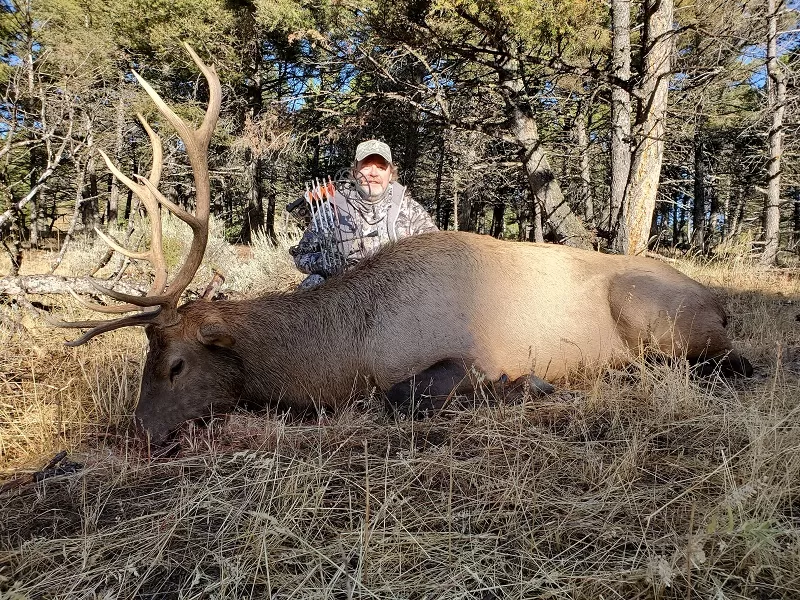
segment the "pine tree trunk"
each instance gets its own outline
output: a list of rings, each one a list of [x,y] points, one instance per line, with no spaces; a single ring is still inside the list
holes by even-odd
[[[10,270],[9,275],[14,276],[19,275],[23,260],[21,227],[19,221],[21,213],[17,213],[10,221],[6,234],[2,239],[2,245],[8,256],[10,261]]]
[[[703,145],[702,134],[699,125],[696,124],[694,138],[694,195],[692,215],[692,219],[693,233],[691,241],[692,248],[697,251],[705,252],[706,203],[704,149]]]
[[[671,211],[672,225],[672,248],[675,248],[678,244],[678,239],[680,234],[679,221],[679,208],[678,203],[676,197],[676,201],[672,205]]]
[[[86,164],[86,174],[89,180],[88,193],[88,197],[83,198],[81,204],[81,221],[85,229],[91,229],[97,224],[98,206],[98,188],[94,154],[92,153],[89,157]]]
[[[490,233],[494,238],[502,238],[505,228],[505,211],[506,207],[504,203],[499,202],[493,205],[492,220],[492,225]]]
[[[261,178],[264,174],[263,158],[250,148],[245,154],[248,190],[247,204],[243,218],[243,224],[240,237],[241,244],[249,244],[256,233],[264,230],[265,221],[264,202],[264,186]],[[260,115],[263,109],[262,84],[262,75],[261,70],[263,58],[260,52],[260,44],[254,38],[243,58],[247,84],[246,92],[247,104],[245,109],[247,116],[255,121]],[[247,13],[245,24],[249,32],[255,31],[251,13]],[[315,161],[318,161],[319,151],[319,139],[317,139],[317,146],[315,150]]]
[[[795,252],[800,253],[800,191],[796,190],[795,189],[793,201],[793,243]]]
[[[780,193],[783,122],[786,100],[786,76],[781,69],[777,59],[777,29],[778,13],[783,9],[783,0],[768,0],[768,25],[767,62],[769,108],[772,113],[772,124],[768,135],[769,159],[767,170],[768,181],[764,220],[764,238],[765,244],[760,263],[766,265],[774,265],[779,247],[780,225]]]
[[[729,219],[731,199],[733,191],[732,186],[732,182],[730,177],[726,177],[726,191],[723,204],[721,208],[720,220],[721,220],[720,240],[724,240],[727,239],[729,227]]]
[[[253,236],[259,231],[263,230],[265,217],[263,205],[263,187],[260,180],[261,170],[261,158],[254,157],[248,150],[247,157],[247,168],[249,189],[248,190],[248,201],[244,216],[244,220],[241,235],[241,243],[246,244],[251,243]]]
[[[44,190],[43,186],[37,195],[31,202],[30,214],[30,218],[29,241],[31,249],[38,248],[40,241],[40,232],[41,212],[40,199]]]
[[[439,229],[447,229],[447,223],[443,222],[442,199],[441,194],[443,171],[445,148],[444,135],[440,141],[439,156],[437,166],[437,170],[435,190],[436,224]]]
[[[576,132],[577,142],[580,158],[580,186],[581,200],[584,210],[584,221],[590,226],[596,225],[595,220],[594,201],[591,183],[591,175],[588,137],[586,128],[588,119],[588,104],[584,100],[580,105],[576,119]]]
[[[724,213],[721,207],[719,199],[718,188],[711,185],[706,192],[709,199],[709,216],[705,238],[705,243],[707,251],[715,246],[720,238],[717,234],[721,233],[721,222],[724,223]]]
[[[472,207],[472,202],[471,195],[468,188],[461,190],[456,190],[458,200],[457,201],[457,229],[460,231],[473,231],[471,226],[474,216],[473,211],[476,207]]]
[[[86,199],[84,194],[85,182],[85,177],[87,169],[87,165],[82,165],[79,158],[75,157],[74,162],[76,173],[75,175],[76,179],[75,206],[68,230],[57,256],[51,264],[51,275],[59,267],[74,235],[80,217],[82,213],[82,206]]]
[[[44,186],[42,185],[39,190],[33,197],[30,203],[30,220],[29,239],[31,248],[38,248],[40,235],[41,201],[43,197]],[[35,187],[40,173],[46,168],[46,158],[39,149],[33,149],[30,153],[29,159],[30,169],[30,175],[29,179],[31,189]]]
[[[589,249],[593,247],[593,236],[573,212],[566,201],[556,178],[543,149],[537,126],[523,82],[520,64],[516,58],[506,56],[499,60],[497,65],[500,87],[511,123],[511,131],[521,150],[521,158],[534,200],[539,203],[543,213],[543,218],[556,235],[566,245]]]
[[[115,128],[115,150],[117,158],[122,156],[124,148],[124,136],[125,114],[124,94],[123,90],[124,82],[124,76],[120,76],[118,87],[119,98],[117,104]],[[113,227],[117,224],[119,199],[120,195],[120,184],[115,177],[111,176],[111,184],[106,221],[109,227]]]
[[[611,104],[611,181],[608,232],[616,231],[624,198],[630,175],[631,163],[631,99],[629,85],[631,75],[630,0],[611,0],[612,20],[612,62],[611,66],[613,81]]]
[[[454,176],[453,195],[453,199],[452,203],[453,211],[453,230],[458,231],[459,227],[458,202],[458,193],[457,180]]]
[[[538,128],[532,115],[526,114],[519,109],[514,109],[512,131],[522,150],[522,160],[535,201],[538,202],[543,212],[543,218],[565,245],[591,249],[593,237],[570,208],[564,197],[558,182],[555,177],[542,147],[538,132]]]
[[[639,254],[646,251],[655,207],[663,157],[665,118],[671,66],[673,11],[673,0],[645,0],[644,6],[645,22],[642,83],[638,94],[636,138],[637,144],[632,158],[630,179],[622,209],[621,228],[617,247],[627,254]]]
[[[534,198],[533,203],[533,212],[532,241],[538,243],[544,243],[544,238],[543,223],[541,205]]]

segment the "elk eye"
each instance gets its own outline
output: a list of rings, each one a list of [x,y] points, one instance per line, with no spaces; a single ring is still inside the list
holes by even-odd
[[[183,371],[184,367],[184,359],[177,359],[172,365],[170,369],[170,383],[174,382],[175,378]]]

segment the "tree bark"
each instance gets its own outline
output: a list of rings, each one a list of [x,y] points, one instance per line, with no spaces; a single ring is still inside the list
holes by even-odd
[[[732,180],[730,177],[726,177],[726,182],[727,184],[725,188],[726,191],[723,203],[720,209],[720,240],[724,240],[727,239],[728,233],[730,208],[731,200],[733,193]]]
[[[472,196],[468,184],[464,189],[456,190],[457,198],[457,229],[460,231],[473,231],[472,224],[474,215],[473,213],[475,208],[472,204]]]
[[[82,212],[82,205],[85,200],[84,194],[86,167],[80,163],[79,157],[75,157],[74,161],[76,172],[76,182],[75,205],[72,218],[69,227],[57,256],[51,264],[50,274],[54,273],[61,263],[76,229],[78,221]]]
[[[454,231],[459,231],[459,213],[458,208],[459,204],[458,193],[458,180],[457,176],[454,176],[453,181],[453,199],[452,203],[453,215],[453,227]]]
[[[72,291],[81,294],[96,296],[100,294],[96,288],[90,283],[89,278],[68,278],[55,275],[31,275],[20,277],[0,277],[0,295],[17,296],[21,294],[68,294]],[[147,286],[140,286],[117,281],[112,288],[116,291],[133,295],[143,295],[147,289]]]
[[[719,197],[719,187],[712,184],[708,186],[706,195],[709,202],[709,214],[704,241],[705,245],[707,251],[714,247],[722,237],[717,235],[722,233],[724,229],[724,211],[721,205]]]
[[[249,244],[256,233],[263,230],[265,223],[264,198],[264,186],[261,180],[264,174],[263,158],[252,150],[248,150],[246,157],[248,180],[248,202],[245,211],[243,224],[240,237],[241,243]],[[246,113],[255,123],[263,109],[262,84],[262,76],[261,69],[263,60],[259,40],[255,37],[247,46],[243,58],[247,84],[246,91],[247,104]],[[252,14],[248,13],[244,23],[245,29],[255,36],[255,22]],[[273,220],[274,218],[274,203],[273,205]],[[317,146],[317,157],[319,149]]]
[[[637,145],[632,157],[630,178],[622,208],[622,215],[620,233],[617,238],[617,248],[627,254],[640,254],[646,251],[656,202],[664,145],[664,133],[672,48],[673,0],[644,0],[645,28],[643,39],[642,82],[638,92],[636,137]]]
[[[612,20],[612,56],[611,69],[613,81],[611,104],[611,181],[608,232],[616,231],[630,175],[631,165],[631,99],[629,85],[631,74],[630,8],[630,0],[612,0],[611,6]]]
[[[585,100],[579,104],[579,108],[576,117],[576,133],[580,162],[580,190],[585,222],[591,226],[595,224],[594,200],[591,183],[591,175],[589,149],[589,142],[586,128],[588,120],[588,104]]]
[[[692,215],[692,221],[693,233],[691,241],[692,248],[701,252],[705,252],[706,206],[705,173],[704,148],[700,126],[698,123],[695,127],[694,140],[694,195]]]
[[[774,265],[779,247],[780,225],[780,192],[783,122],[786,100],[786,76],[779,66],[777,56],[777,29],[778,13],[783,9],[783,0],[768,0],[768,21],[767,62],[769,108],[772,113],[772,124],[768,135],[769,159],[767,170],[768,182],[764,218],[764,237],[765,245],[760,262],[764,265]]]
[[[21,229],[19,225],[18,219],[20,212],[14,220],[10,221],[10,225],[7,230],[7,234],[2,240],[3,247],[8,255],[10,260],[10,275],[14,276],[18,275],[22,265],[23,257],[21,239]]]
[[[40,186],[36,195],[31,199],[30,208],[30,220],[29,239],[31,248],[38,248],[39,242],[40,224],[41,204],[40,202],[43,197],[44,187]],[[36,186],[37,175],[42,169],[46,167],[46,161],[41,152],[34,148],[31,150],[29,158],[30,162],[30,184],[31,188]]]
[[[118,89],[119,96],[116,113],[115,132],[115,156],[121,157],[124,149],[124,136],[125,114],[124,91],[124,77],[121,73],[119,80]],[[120,184],[114,176],[110,174],[111,182],[106,221],[109,227],[113,227],[117,224],[120,193]]]
[[[88,195],[84,195],[81,201],[81,222],[86,230],[90,230],[97,225],[98,207],[98,187],[94,153],[91,153],[86,164],[86,176],[88,176]]]
[[[263,203],[263,187],[260,179],[261,173],[261,158],[254,157],[252,153],[248,151],[247,170],[249,177],[248,203],[245,212],[241,235],[241,243],[246,244],[251,243],[253,236],[264,228],[264,223],[265,217]]]
[[[795,190],[793,196],[793,243],[795,252],[800,253],[800,190]]]
[[[437,165],[437,169],[435,191],[434,199],[436,210],[435,216],[438,229],[447,229],[447,223],[443,223],[441,190],[442,186],[443,168],[444,163],[445,147],[444,135],[443,134],[440,140],[439,155]]]
[[[542,223],[542,214],[541,205],[534,198],[533,203],[533,220],[531,233],[532,237],[531,241],[538,243],[544,243],[544,233]]]
[[[534,201],[539,203],[543,213],[543,217],[556,235],[566,245],[588,249],[593,248],[593,236],[571,209],[564,196],[543,149],[537,126],[523,82],[519,61],[512,57],[503,57],[499,62],[497,68],[501,90],[511,122],[511,131],[520,147],[522,160]]]
[[[39,194],[31,201],[30,216],[29,241],[31,249],[39,247],[41,212],[40,200],[44,191],[44,188],[40,188]]]

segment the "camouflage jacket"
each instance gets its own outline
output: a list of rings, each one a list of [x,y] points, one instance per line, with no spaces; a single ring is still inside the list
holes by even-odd
[[[333,233],[337,252],[343,255],[338,267],[333,267],[330,260],[325,260],[321,251],[319,233],[311,228],[307,229],[298,245],[290,249],[297,267],[301,272],[328,277],[344,269],[349,268],[371,254],[388,242],[416,234],[438,230],[433,220],[423,207],[411,198],[404,186],[395,182],[390,184],[384,197],[374,202],[368,202],[352,191],[347,197],[338,192],[334,195],[335,211],[338,218],[338,228]]]

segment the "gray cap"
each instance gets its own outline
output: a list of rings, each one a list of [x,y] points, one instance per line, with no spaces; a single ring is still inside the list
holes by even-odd
[[[373,139],[360,143],[357,147],[355,156],[356,162],[364,160],[367,156],[374,155],[378,155],[385,159],[388,163],[392,164],[392,157],[390,148],[386,143]]]

